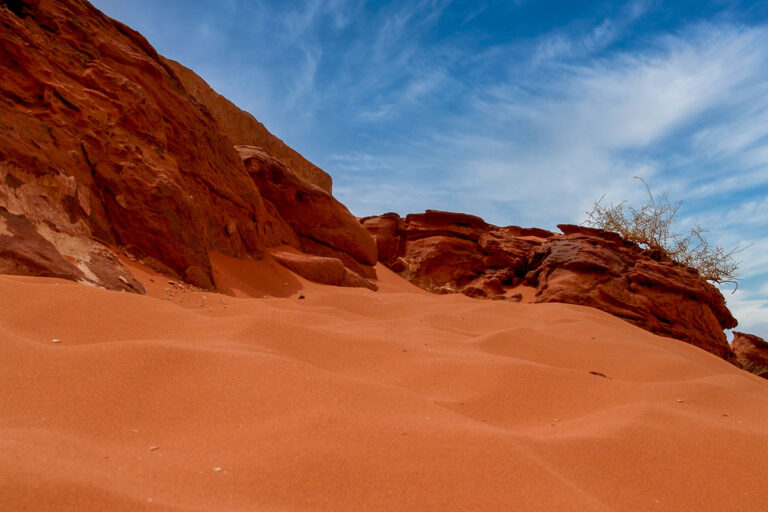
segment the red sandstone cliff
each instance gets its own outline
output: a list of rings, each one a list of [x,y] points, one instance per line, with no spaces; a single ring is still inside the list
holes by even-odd
[[[0,9],[0,179],[0,272],[64,277],[116,289],[141,291],[141,287],[115,257],[120,250],[201,287],[212,287],[209,251],[218,251],[235,256],[260,256],[266,247],[288,244],[309,252],[342,257],[357,270],[371,275],[376,258],[372,240],[349,212],[330,196],[330,178],[266,131],[261,124],[214,93],[192,72],[159,56],[140,34],[102,14],[84,0],[23,0],[3,3]],[[314,217],[326,221],[308,227],[293,219],[294,211],[265,199],[233,144],[263,144],[267,156],[275,159],[273,178],[284,172],[283,180],[293,193],[326,198],[305,208],[317,208]],[[308,240],[322,244],[316,249]]]
[[[535,286],[535,302],[561,302],[591,306],[618,316],[652,332],[686,341],[725,358],[733,357],[722,329],[736,327],[736,321],[729,312],[719,291],[694,271],[657,257],[615,234],[578,226],[560,225],[563,234],[554,234],[544,230],[493,226],[474,216],[433,211],[401,218],[395,214],[364,218],[361,222],[376,239],[380,261],[420,287],[439,293],[459,292],[475,297],[497,299],[520,300],[514,293],[519,285]]]

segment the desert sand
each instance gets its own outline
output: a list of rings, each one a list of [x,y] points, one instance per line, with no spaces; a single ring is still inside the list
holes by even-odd
[[[339,288],[309,283],[270,261],[239,261],[214,254],[214,277],[225,294],[197,290],[126,262],[149,291],[147,296],[104,290],[63,280],[0,275],[0,502],[4,511],[489,511],[768,511],[768,383],[694,346],[652,334],[596,309],[564,304],[524,304],[428,294],[378,265],[380,292],[357,288]]]

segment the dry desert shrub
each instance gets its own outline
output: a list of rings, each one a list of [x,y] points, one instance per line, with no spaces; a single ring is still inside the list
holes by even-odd
[[[602,203],[604,196],[594,203],[592,210],[586,213],[587,217],[584,224],[591,227],[618,233],[625,239],[636,243],[642,247],[666,256],[683,266],[695,269],[706,280],[719,284],[730,283],[736,286],[739,276],[737,272],[739,264],[733,257],[744,248],[727,249],[711,245],[703,236],[706,231],[697,224],[687,234],[673,232],[672,227],[682,202],[670,202],[665,193],[658,200],[654,197],[646,181],[639,177],[634,177],[645,184],[649,200],[638,208],[628,205],[626,201],[606,206]]]

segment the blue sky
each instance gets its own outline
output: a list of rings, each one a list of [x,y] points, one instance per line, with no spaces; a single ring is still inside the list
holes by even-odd
[[[711,240],[726,247],[748,247],[740,255],[743,279],[737,293],[724,293],[743,330],[768,338],[768,2],[639,0],[626,2],[507,0],[465,2],[434,0],[376,2],[359,0],[94,0],[95,6],[143,33],[159,52],[192,68],[216,90],[261,120],[271,131],[334,176],[334,194],[358,216],[394,211],[403,214],[434,208],[476,214],[493,223],[553,228],[559,222],[579,223],[595,199],[642,201],[646,190],[632,176],[643,176],[655,192],[683,202],[679,228],[701,223]]]

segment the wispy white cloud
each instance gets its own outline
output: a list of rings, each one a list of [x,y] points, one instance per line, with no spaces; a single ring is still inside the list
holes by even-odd
[[[604,19],[599,23],[585,32],[574,33],[566,28],[543,34],[534,41],[532,62],[536,65],[544,64],[555,61],[588,57],[607,48],[624,34],[631,25],[645,14],[649,6],[649,2],[644,0],[637,0],[627,4],[616,17]]]
[[[524,199],[524,210],[555,196],[560,199],[549,211],[549,218],[570,217],[582,207],[584,195],[591,198],[604,192],[614,192],[618,199],[643,193],[628,178],[634,175],[653,177],[662,171],[651,156],[633,156],[677,135],[677,131],[708,113],[731,103],[744,84],[757,79],[768,60],[768,34],[762,29],[745,31],[735,27],[699,27],[674,37],[665,37],[643,52],[626,52],[588,61],[579,65],[554,63],[545,71],[551,79],[542,85],[538,74],[521,81],[495,83],[481,89],[473,96],[467,115],[447,133],[444,129],[438,136],[464,148],[467,160],[456,162],[457,174],[476,196],[500,201],[506,198]],[[756,51],[758,41],[765,42],[767,50]],[[517,190],[526,190],[525,198],[518,198]]]

